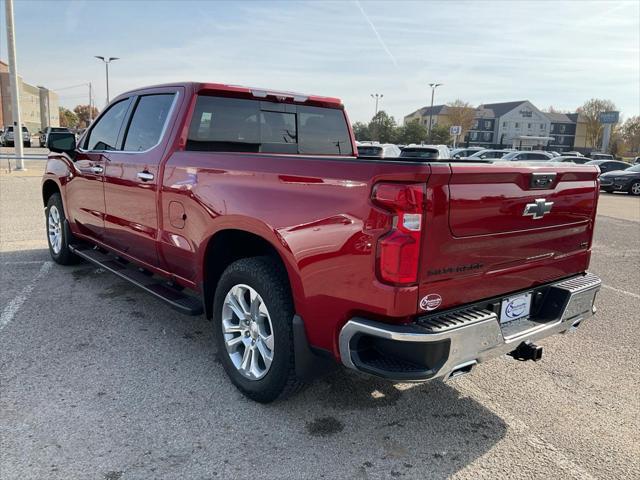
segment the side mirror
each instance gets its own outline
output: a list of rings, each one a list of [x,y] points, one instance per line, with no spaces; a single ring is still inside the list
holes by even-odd
[[[48,134],[46,146],[50,151],[58,153],[66,153],[71,156],[75,155],[76,143],[75,134],[68,132],[52,132]]]

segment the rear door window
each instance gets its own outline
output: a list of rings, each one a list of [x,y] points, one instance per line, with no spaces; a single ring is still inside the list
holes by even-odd
[[[244,99],[216,97],[200,95],[197,100],[188,135],[187,150],[206,151],[221,151],[316,154],[353,155],[351,141],[343,112],[338,109],[321,108]]]
[[[119,150],[117,143],[121,128],[129,107],[131,99],[127,98],[112,105],[95,124],[90,132],[85,144],[85,149],[90,150]]]
[[[124,151],[144,151],[149,149],[158,144],[174,99],[175,94],[156,94],[154,95],[147,95],[139,97],[127,131],[124,147]]]

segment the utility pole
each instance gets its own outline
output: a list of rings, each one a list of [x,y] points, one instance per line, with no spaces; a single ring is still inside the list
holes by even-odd
[[[12,115],[14,134],[14,143],[16,159],[16,170],[20,171],[24,170],[22,125],[20,111],[20,101],[17,66],[13,7],[13,0],[5,0],[6,12],[8,56],[8,62],[12,104]]]
[[[438,83],[430,83],[429,85],[431,88],[431,104],[429,118],[429,123],[428,134],[429,142],[431,142],[432,120],[433,112],[434,96],[435,90],[438,86],[442,86],[444,84]]]
[[[109,65],[111,62],[119,59],[119,57],[110,57],[96,56],[94,57],[101,60],[104,62],[106,71],[106,105],[110,104],[109,103]]]
[[[89,123],[91,123],[93,119],[92,116],[92,83],[90,82],[88,83],[89,93]]]
[[[382,94],[374,93],[376,94],[371,94],[370,96],[375,99],[375,111],[373,121],[374,119],[374,124],[376,132],[375,131],[377,137],[378,131],[377,124],[378,120],[376,118],[378,111],[379,99],[383,98],[383,94]]]

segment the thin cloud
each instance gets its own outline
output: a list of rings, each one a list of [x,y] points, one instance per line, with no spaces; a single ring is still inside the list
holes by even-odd
[[[368,16],[364,10],[359,0],[353,0],[358,7],[362,15],[368,23],[376,36],[381,46],[386,53],[392,61],[397,68],[398,64],[395,58],[391,52],[382,38],[374,24]]]

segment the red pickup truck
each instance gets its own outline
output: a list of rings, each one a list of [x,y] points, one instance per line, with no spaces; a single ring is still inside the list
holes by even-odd
[[[230,380],[248,397],[264,403],[282,397],[337,363],[356,370],[395,381],[423,381],[435,378],[449,379],[469,372],[479,363],[506,352],[521,360],[539,360],[542,350],[534,342],[555,333],[571,330],[595,312],[594,300],[601,281],[588,270],[598,195],[597,168],[583,165],[431,161],[415,158],[358,159],[349,121],[340,99],[218,84],[184,83],[151,87],[122,94],[111,103],[77,142],[72,134],[52,133],[47,141],[50,153],[42,185],[50,255],[61,265],[85,259],[116,274],[187,314],[204,314],[213,321],[218,352]]]

